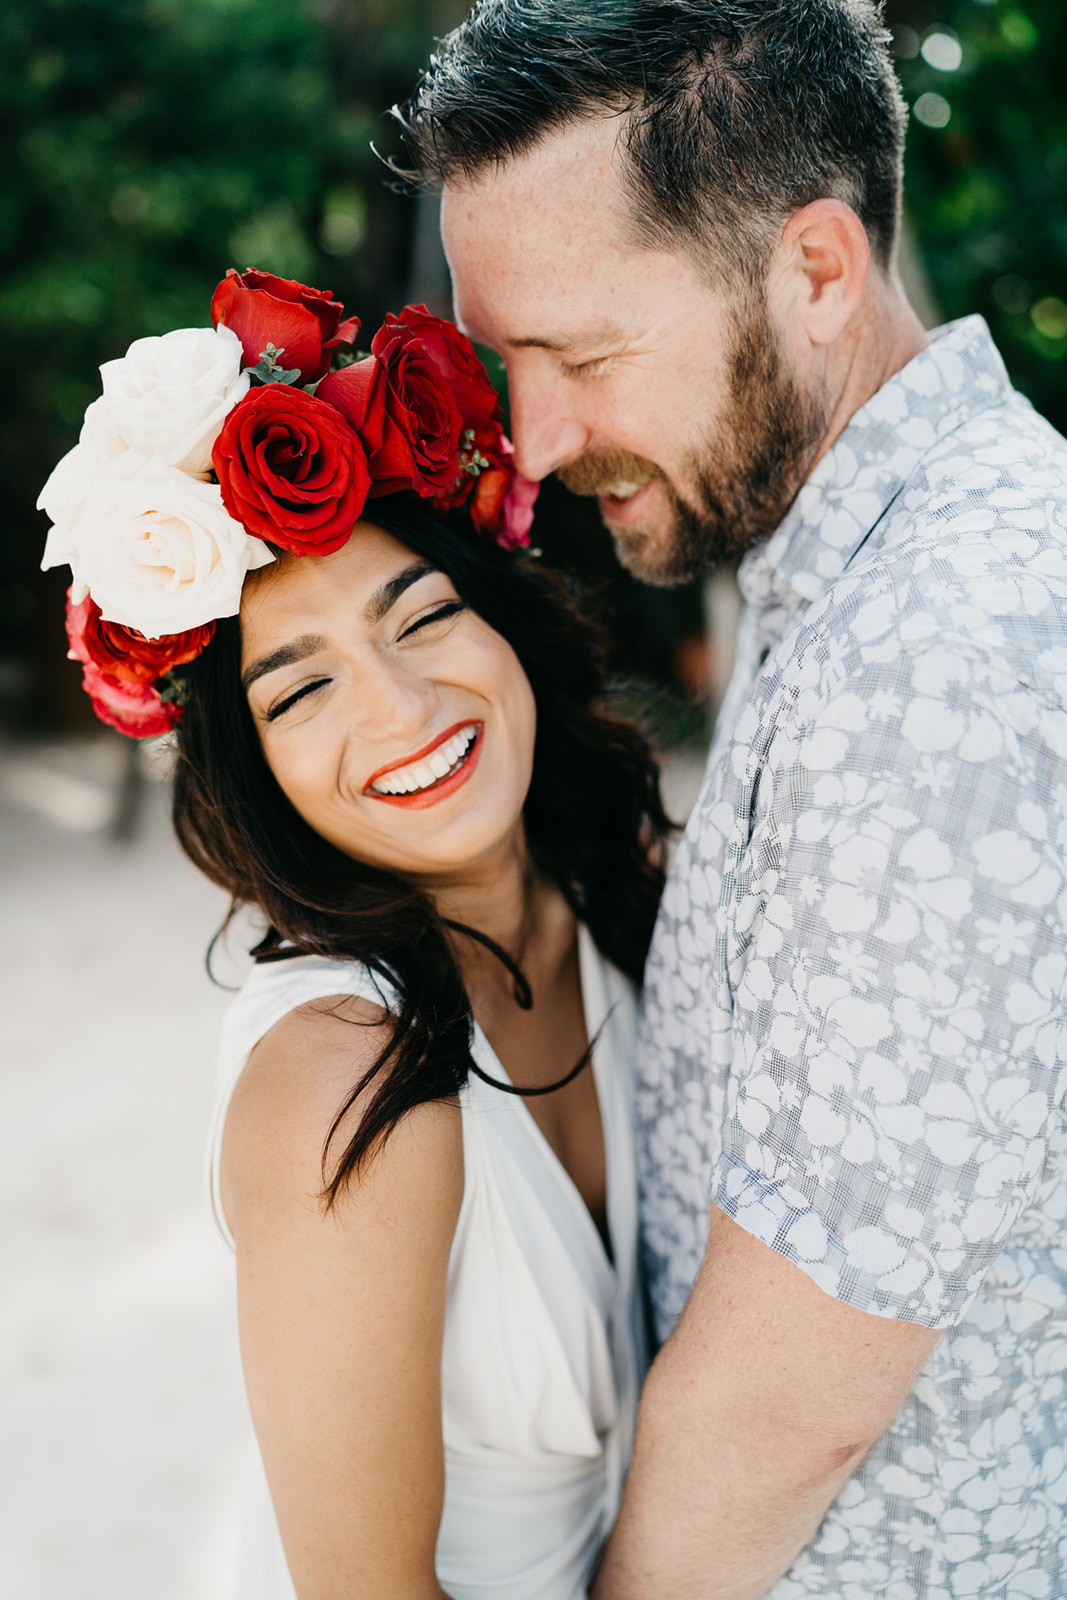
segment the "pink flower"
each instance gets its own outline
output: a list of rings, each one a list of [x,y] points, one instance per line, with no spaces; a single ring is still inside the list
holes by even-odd
[[[497,438],[492,442],[476,440],[480,452],[486,455],[489,463],[476,480],[470,511],[472,523],[477,531],[492,538],[502,549],[528,548],[535,504],[541,484],[523,477],[514,468],[514,448],[510,440],[496,424]]]
[[[527,479],[513,469],[503,508],[503,526],[497,535],[497,542],[502,548],[511,549],[529,546],[535,505],[540,489],[540,482]]]
[[[158,691],[149,684],[139,684],[120,680],[104,672],[90,661],[83,664],[83,688],[92,700],[94,711],[99,718],[128,737],[147,738],[169,732],[180,719],[180,709],[176,704],[164,701]]]

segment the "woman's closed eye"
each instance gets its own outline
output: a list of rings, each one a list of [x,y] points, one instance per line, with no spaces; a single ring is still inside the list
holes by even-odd
[[[465,609],[464,603],[459,598],[436,605],[419,616],[398,634],[398,642],[405,640],[434,624],[442,622],[457,615]]]
[[[329,682],[328,678],[318,678],[305,683],[271,707],[267,712],[265,718],[266,722],[272,722],[282,715],[297,703]]]
[[[405,626],[397,636],[397,643],[410,639],[425,630],[444,624],[467,608],[457,597],[428,607]],[[308,680],[284,695],[266,711],[264,720],[270,724],[283,716],[300,702],[330,684],[333,680],[328,675]]]

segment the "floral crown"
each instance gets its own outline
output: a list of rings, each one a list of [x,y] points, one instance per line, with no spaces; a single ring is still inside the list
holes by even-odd
[[[102,365],[103,394],[88,407],[78,443],[54,468],[37,503],[53,521],[41,566],[71,565],[66,623],[71,657],[83,663],[83,685],[99,718],[133,738],[168,732],[181,717],[181,668],[206,648],[218,619],[237,614],[245,575],[275,560],[279,549],[297,556],[329,554],[345,545],[369,498],[410,490],[429,500],[440,515],[462,507],[474,532],[508,549],[528,545],[537,485],[517,475],[495,392],[470,343],[454,325],[415,305],[387,315],[364,358],[350,353],[360,325],[331,294],[262,272],[229,270],[211,298],[212,327],[184,329],[135,341],[123,358]]]

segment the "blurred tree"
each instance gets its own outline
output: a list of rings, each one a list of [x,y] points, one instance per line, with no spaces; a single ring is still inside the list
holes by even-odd
[[[946,320],[977,311],[985,314],[1015,382],[1060,430],[1067,432],[1067,100],[1063,88],[1067,49],[1067,13],[1060,0],[891,0],[886,11],[894,31],[894,54],[911,110],[906,169],[906,207],[936,301]]]

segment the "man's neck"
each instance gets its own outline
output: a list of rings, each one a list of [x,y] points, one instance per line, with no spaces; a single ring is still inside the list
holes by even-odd
[[[827,378],[829,407],[826,433],[812,461],[812,467],[827,454],[853,417],[889,380],[928,346],[928,337],[918,317],[908,303],[896,275],[872,275],[864,301],[836,351]]]

